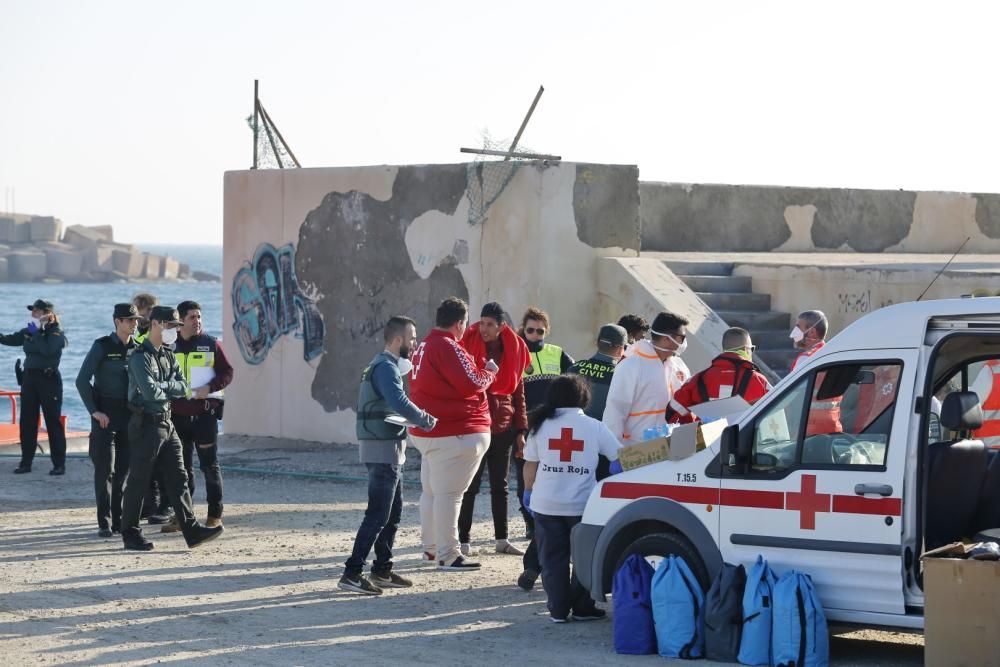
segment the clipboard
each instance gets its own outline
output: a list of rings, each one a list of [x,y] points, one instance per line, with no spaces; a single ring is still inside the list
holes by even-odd
[[[411,422],[401,415],[390,415],[384,418],[384,421],[392,425],[410,428],[415,428],[420,426]]]

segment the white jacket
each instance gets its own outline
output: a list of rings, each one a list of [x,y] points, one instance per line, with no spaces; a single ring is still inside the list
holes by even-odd
[[[602,421],[624,445],[641,441],[645,429],[665,424],[665,410],[674,393],[692,376],[683,359],[673,355],[665,362],[661,361],[649,340],[640,340],[634,346],[634,353],[620,362],[614,370]]]

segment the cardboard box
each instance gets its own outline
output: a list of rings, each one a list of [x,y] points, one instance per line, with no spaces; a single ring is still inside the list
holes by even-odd
[[[926,553],[922,560],[924,568],[925,617],[925,664],[937,666],[972,667],[1000,667],[1000,561],[983,561],[946,557],[933,557]]]
[[[667,460],[681,460],[707,448],[721,439],[722,432],[728,425],[727,420],[721,419],[707,424],[695,423],[676,426],[667,438],[661,437],[623,447],[619,453],[619,460],[624,471]]]

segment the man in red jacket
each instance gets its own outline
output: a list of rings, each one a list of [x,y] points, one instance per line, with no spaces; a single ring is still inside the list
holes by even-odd
[[[710,367],[691,377],[673,396],[666,410],[666,422],[671,423],[691,423],[699,419],[689,408],[709,401],[722,399],[737,395],[752,404],[764,396],[770,388],[768,381],[757,369],[752,360],[753,346],[749,332],[741,328],[735,327],[727,330],[722,339],[723,352],[713,360]]]
[[[463,556],[477,555],[470,543],[471,529],[476,496],[479,492],[484,468],[489,470],[491,505],[497,553],[520,556],[524,553],[508,541],[508,481],[512,448],[523,449],[525,434],[528,428],[526,406],[522,374],[530,362],[527,345],[506,322],[506,315],[501,305],[493,301],[482,308],[480,321],[469,327],[463,338],[463,345],[476,361],[490,359],[499,366],[496,378],[487,393],[491,424],[490,444],[481,464],[463,498],[458,521],[460,548]]]
[[[410,386],[412,403],[439,419],[433,430],[411,429],[411,436],[421,456],[421,491],[420,508],[422,540],[427,557],[438,561],[438,569],[449,571],[469,571],[479,569],[481,564],[464,559],[459,550],[457,523],[462,497],[472,480],[489,445],[491,422],[486,392],[495,379],[498,367],[493,361],[484,359],[482,369],[460,343],[468,322],[468,305],[460,299],[452,296],[442,302],[437,310],[435,327],[420,344],[412,357],[413,367]]]

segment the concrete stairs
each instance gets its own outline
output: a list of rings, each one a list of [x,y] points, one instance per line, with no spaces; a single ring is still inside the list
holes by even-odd
[[[672,260],[663,263],[680,278],[710,308],[730,326],[742,327],[750,331],[754,343],[757,347],[755,360],[762,369],[770,371],[769,375],[785,377],[797,353],[792,347],[788,334],[792,325],[790,313],[772,310],[770,294],[753,293],[751,278],[732,275],[734,263]]]

